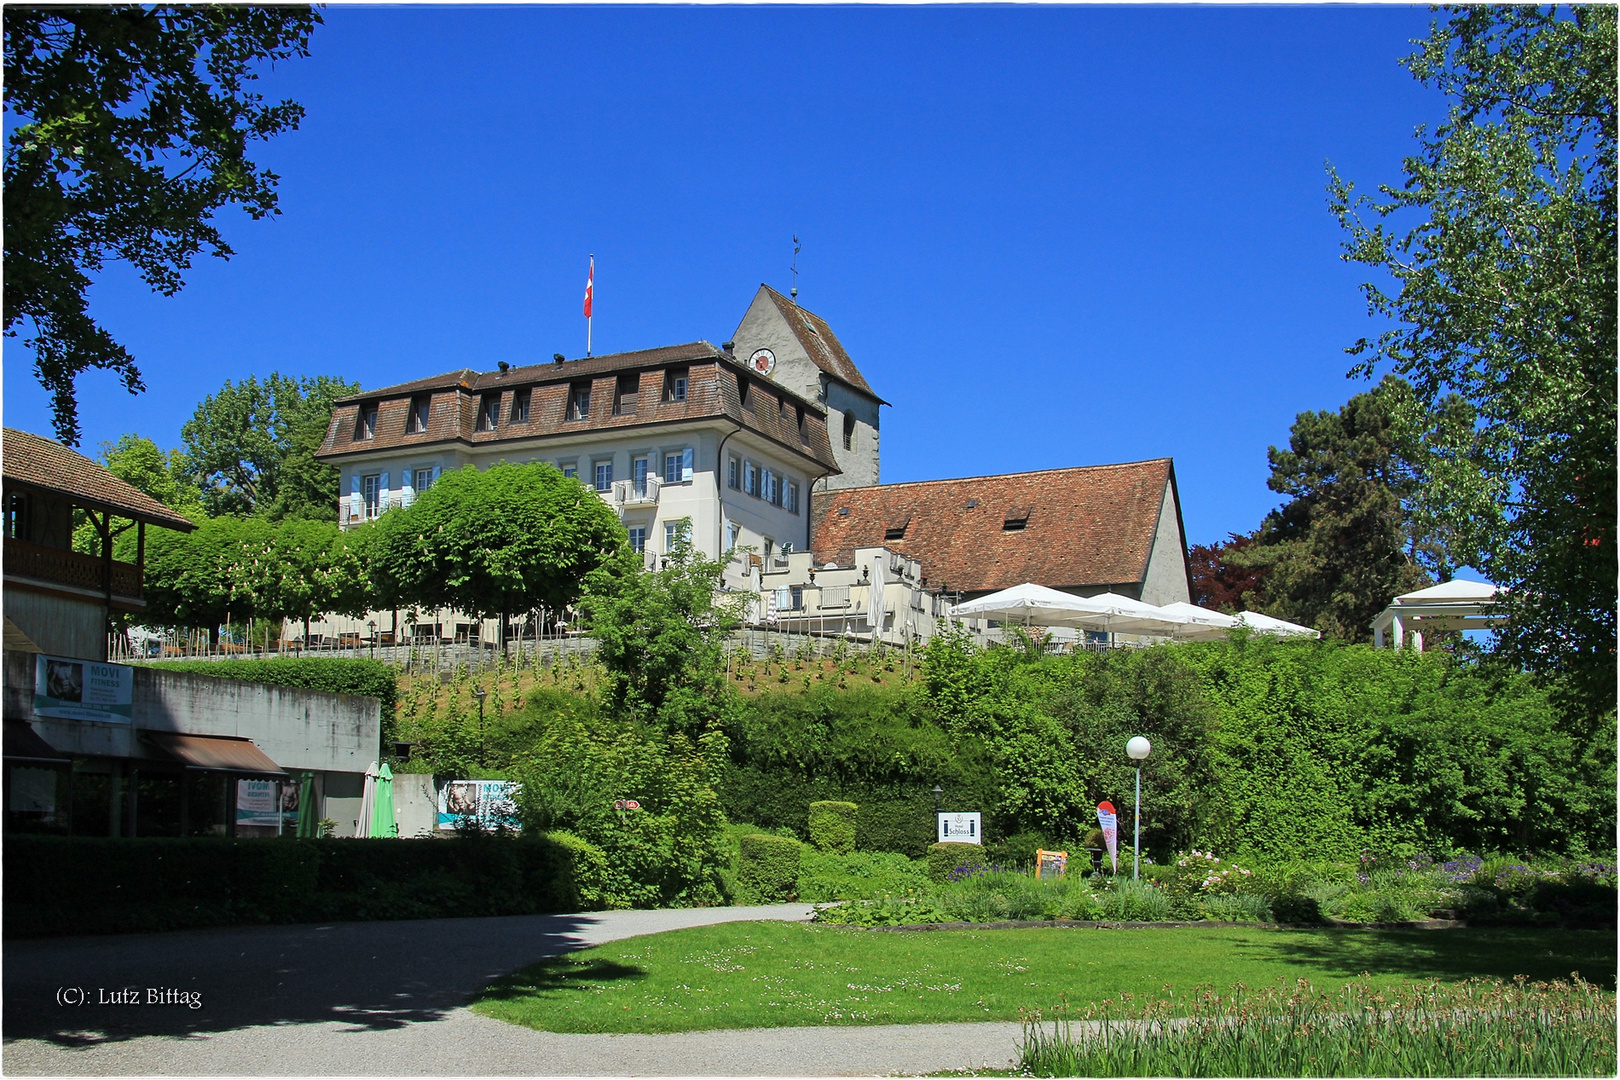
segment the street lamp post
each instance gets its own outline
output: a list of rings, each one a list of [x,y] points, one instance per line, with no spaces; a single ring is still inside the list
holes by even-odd
[[[942,797],[944,792],[942,786],[936,783],[932,790],[932,794],[934,799],[936,815],[936,836],[939,827],[938,818],[941,806]]]
[[[375,620],[371,620],[367,622],[369,633],[370,654],[373,659],[375,658],[376,638],[376,627],[377,625]]]
[[[484,703],[487,692],[481,687],[475,690],[475,696],[478,704],[479,712],[480,756],[480,767],[487,767],[484,728]]]
[[[1151,743],[1145,737],[1135,736],[1128,741],[1126,749],[1127,755],[1136,763],[1136,794],[1134,818],[1133,867],[1133,880],[1139,879],[1140,849],[1140,819],[1141,795],[1140,762],[1148,757],[1151,750]]]

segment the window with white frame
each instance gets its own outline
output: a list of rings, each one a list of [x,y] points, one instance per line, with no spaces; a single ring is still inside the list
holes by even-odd
[[[559,466],[564,476],[568,478],[577,478],[578,474],[578,467],[577,462],[561,463]]]
[[[613,478],[613,468],[611,459],[594,462],[594,489],[600,492],[611,491]]]
[[[413,488],[418,495],[432,487],[434,470],[429,468],[415,469]]]
[[[378,411],[377,403],[362,404],[357,413],[356,424],[353,438],[357,441],[371,440],[375,437],[375,433]]]
[[[766,501],[773,504],[777,502],[776,487],[776,477],[773,471],[769,469],[764,469],[762,475],[760,496]]]
[[[683,451],[667,452],[663,455],[664,467],[664,482],[672,484],[681,482],[682,474]]]
[[[631,478],[635,497],[640,498],[646,497],[647,489],[647,481],[650,465],[649,458],[646,454],[632,457],[631,464]]]
[[[645,553],[647,530],[645,526],[633,526],[628,529],[630,549],[634,552],[640,554]]]
[[[743,466],[744,474],[744,490],[747,494],[757,496],[759,492],[758,477],[758,468],[750,461],[745,461]]]
[[[666,554],[672,552],[679,543],[690,543],[691,535],[691,518],[681,518],[664,522],[664,550]]]
[[[740,528],[736,522],[728,520],[726,523],[725,538],[725,550],[730,551],[735,549],[740,533]]]
[[[728,486],[733,489],[739,489],[741,482],[741,463],[739,459],[733,456],[729,458],[728,467]]]
[[[799,484],[795,482],[785,483],[783,506],[793,514],[799,514]]]
[[[363,517],[368,520],[377,518],[381,513],[380,498],[381,493],[380,484],[380,474],[370,474],[362,476],[361,487],[363,510]]]
[[[774,549],[774,539],[765,536],[762,540],[762,547],[763,557],[767,562],[771,559]]]

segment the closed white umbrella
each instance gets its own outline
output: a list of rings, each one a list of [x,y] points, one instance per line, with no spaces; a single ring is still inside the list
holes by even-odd
[[[375,760],[368,766],[365,776],[361,808],[357,822],[355,836],[359,838],[366,838],[372,836],[372,820],[376,802],[379,771],[378,764]]]

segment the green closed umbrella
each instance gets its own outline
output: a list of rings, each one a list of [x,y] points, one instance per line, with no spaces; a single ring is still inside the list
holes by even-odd
[[[392,790],[392,774],[388,764],[383,762],[377,775],[376,792],[372,810],[370,837],[397,837],[398,833],[394,812],[394,798]]]
[[[298,837],[318,837],[320,832],[319,825],[320,819],[315,806],[314,787],[314,773],[307,772],[302,775],[299,796],[299,804],[296,833]]]

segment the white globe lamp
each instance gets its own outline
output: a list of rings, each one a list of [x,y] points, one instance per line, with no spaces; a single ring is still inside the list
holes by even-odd
[[[1133,865],[1133,880],[1139,879],[1140,851],[1140,819],[1141,797],[1140,762],[1148,757],[1151,751],[1151,742],[1146,738],[1141,736],[1131,737],[1127,743],[1126,752],[1129,758],[1136,762],[1136,800],[1134,820]]]

